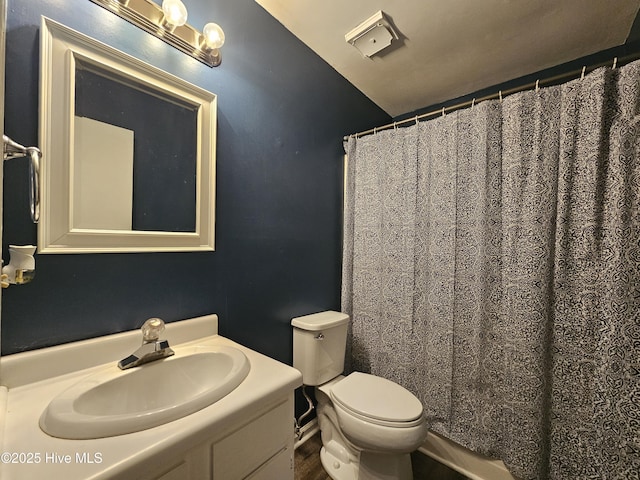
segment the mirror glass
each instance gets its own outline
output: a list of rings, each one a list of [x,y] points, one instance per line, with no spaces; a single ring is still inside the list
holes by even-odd
[[[197,106],[180,102],[173,98],[122,77],[113,77],[110,72],[82,61],[77,61],[75,79],[75,135],[74,190],[75,194],[73,226],[80,228],[98,228],[132,230],[195,232],[196,182]]]
[[[46,152],[41,166],[42,210],[38,239],[39,253],[79,253],[88,252],[213,250],[215,166],[215,95],[48,19],[43,17],[41,41],[41,142]]]

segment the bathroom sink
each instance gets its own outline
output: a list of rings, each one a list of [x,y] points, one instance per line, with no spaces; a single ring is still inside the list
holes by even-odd
[[[160,425],[183,417],[215,403],[235,389],[246,377],[250,369],[249,361],[239,349],[225,346],[176,347],[174,356],[123,371],[117,367],[116,363],[90,375],[73,385],[53,399],[40,417],[40,427],[46,433],[55,437],[71,439],[93,439],[131,433]]]

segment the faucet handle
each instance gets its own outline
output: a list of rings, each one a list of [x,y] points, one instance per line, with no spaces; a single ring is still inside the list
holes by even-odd
[[[142,326],[141,329],[143,337],[143,342],[146,343],[155,341],[159,340],[161,334],[165,328],[165,324],[163,320],[159,318],[151,318],[146,320]]]

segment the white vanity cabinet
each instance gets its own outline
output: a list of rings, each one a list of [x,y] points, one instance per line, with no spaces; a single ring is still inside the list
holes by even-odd
[[[203,480],[207,479],[220,480],[294,480],[293,461],[293,419],[294,413],[293,394],[290,395],[253,417],[247,417],[244,422],[228,429],[218,438],[219,432],[215,433],[217,440],[209,441],[173,458],[167,457],[160,463],[155,461],[139,465],[117,477],[123,479],[137,478],[141,480]]]
[[[213,444],[212,452],[213,478],[217,480],[249,478],[255,480],[268,479],[283,479],[293,478],[293,421],[294,415],[292,394],[286,401],[278,405],[258,418],[243,426],[221,440]]]
[[[251,367],[244,381],[224,397],[212,404],[186,416],[157,426],[125,434],[84,440],[71,440],[49,436],[39,426],[39,418],[53,399],[79,381],[117,362],[125,354],[136,349],[140,343],[140,331],[133,331],[0,358],[5,388],[0,386],[0,433],[4,427],[2,442],[3,452],[14,452],[16,460],[32,458],[34,462],[0,462],[0,479],[5,480],[23,480],[27,478],[44,478],[72,480],[293,480],[294,424],[294,390],[302,385],[302,374],[291,367],[218,335],[216,315],[210,315],[168,324],[166,330],[176,357],[196,346],[208,348],[216,346],[232,347],[244,353]]]

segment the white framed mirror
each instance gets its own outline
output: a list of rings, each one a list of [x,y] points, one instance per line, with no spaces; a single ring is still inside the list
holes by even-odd
[[[40,144],[43,154],[41,169],[41,217],[38,227],[38,253],[81,253],[191,251],[214,250],[215,198],[216,95],[43,16],[41,25],[40,84]]]

